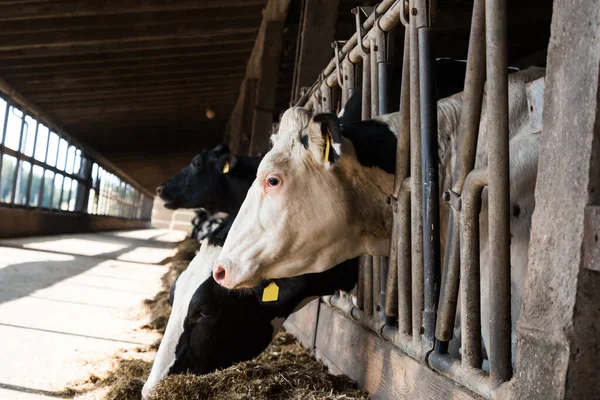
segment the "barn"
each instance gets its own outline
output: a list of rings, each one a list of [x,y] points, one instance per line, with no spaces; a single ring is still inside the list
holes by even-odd
[[[599,399],[600,335],[600,3],[578,0],[223,0],[0,0],[0,360],[0,399],[75,398],[155,398]],[[131,379],[103,376],[114,369],[115,354]],[[239,371],[255,371],[252,379],[239,381]],[[298,376],[311,365],[317,375]]]

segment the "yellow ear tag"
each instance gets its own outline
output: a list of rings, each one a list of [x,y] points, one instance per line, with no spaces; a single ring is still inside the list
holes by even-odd
[[[263,291],[262,300],[264,302],[270,302],[277,301],[279,296],[279,288],[275,282],[271,282]]]
[[[223,173],[226,174],[229,172],[229,163],[230,162],[226,161],[223,168]]]
[[[331,137],[329,131],[326,137],[325,150],[324,158],[324,162],[327,163],[329,159],[329,155],[331,144]]]

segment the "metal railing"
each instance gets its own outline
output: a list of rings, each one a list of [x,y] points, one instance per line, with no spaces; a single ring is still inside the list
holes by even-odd
[[[450,209],[443,267],[440,266],[440,230],[437,126],[433,42],[435,32],[436,2],[424,0],[382,1],[377,7],[354,9],[357,31],[347,42],[334,42],[335,57],[323,71],[318,81],[295,103],[321,113],[336,110],[335,98],[339,96],[341,108],[359,85],[362,90],[362,119],[368,119],[390,111],[390,32],[400,23],[404,30],[404,42],[400,104],[401,130],[398,135],[397,158],[394,188],[389,199],[393,207],[393,227],[389,260],[365,256],[361,258],[357,296],[354,301],[346,295],[333,295],[324,300],[341,309],[393,343],[407,354],[471,390],[488,397],[512,376],[511,350],[508,160],[508,85],[506,0],[474,0],[466,75],[458,133],[458,155],[453,170],[453,186],[443,196]],[[488,187],[489,205],[489,245],[492,262],[490,269],[490,315],[489,374],[482,369],[481,303],[480,292],[479,217],[483,188]],[[487,112],[489,116],[488,167],[474,169],[486,71],[488,79]],[[459,297],[461,357],[457,360],[448,353],[449,342],[453,339]]]
[[[0,156],[0,206],[43,210],[55,212],[68,212],[98,214],[131,219],[150,219],[152,198],[145,193],[144,189],[125,180],[108,162],[91,150],[78,143],[63,133],[35,107],[31,106],[4,83],[0,81]]]

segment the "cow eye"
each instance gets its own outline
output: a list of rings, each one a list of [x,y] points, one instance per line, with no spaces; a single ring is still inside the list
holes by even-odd
[[[267,181],[269,186],[271,187],[275,187],[279,185],[279,179],[275,177],[269,177]]]
[[[204,308],[200,310],[199,314],[201,318],[206,318],[210,317],[214,314],[214,310],[210,308]]]

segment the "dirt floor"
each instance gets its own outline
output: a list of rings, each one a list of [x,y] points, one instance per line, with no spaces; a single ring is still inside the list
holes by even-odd
[[[368,395],[356,388],[355,384],[345,377],[329,375],[325,366],[318,361],[289,334],[281,331],[268,348],[256,358],[204,376],[196,376],[191,374],[171,376],[162,381],[154,390],[151,400],[199,400],[203,399],[226,400],[296,399],[309,400],[336,400],[369,399]],[[150,371],[159,340],[152,345],[120,352],[112,359],[98,366],[97,372],[84,381],[80,381],[64,392],[64,396],[79,399],[140,400],[143,384]],[[142,328],[160,333],[164,332],[170,311],[168,303],[168,294],[172,283],[187,266],[198,248],[196,241],[186,240],[178,246],[176,255],[170,260],[168,272],[162,278],[163,289],[151,300],[146,300],[145,304],[151,316],[150,321]]]

